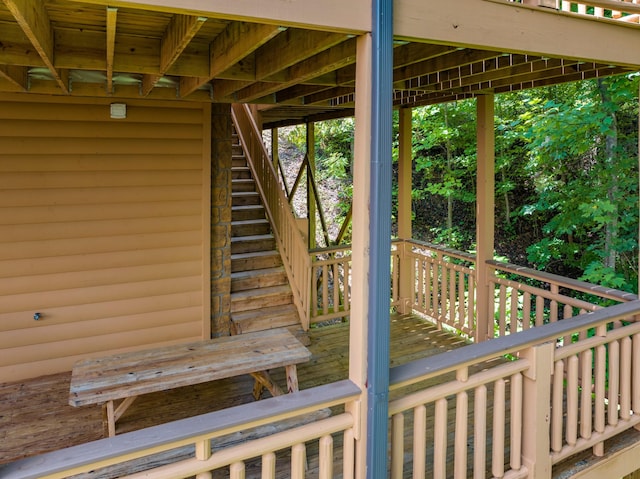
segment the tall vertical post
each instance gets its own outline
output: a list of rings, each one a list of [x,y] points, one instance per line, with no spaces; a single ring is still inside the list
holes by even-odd
[[[489,282],[491,271],[487,261],[493,259],[494,255],[495,193],[495,148],[494,125],[494,94],[486,94],[477,97],[477,172],[476,257],[476,341],[485,341],[493,336],[493,293],[490,289]]]
[[[316,200],[312,183],[312,175],[307,174],[307,200],[308,222],[308,246],[311,250],[316,247]],[[312,172],[314,179],[316,166],[315,153],[315,126],[313,122],[308,122],[306,125],[306,147],[308,163],[308,171]]]
[[[400,239],[408,240],[412,238],[412,202],[411,198],[412,190],[412,108],[401,108],[399,112],[399,143],[398,166],[398,235]],[[413,286],[412,281],[413,277],[411,273],[412,263],[411,259],[405,254],[405,250],[408,246],[403,245],[400,254],[399,277],[399,294],[400,302],[398,306],[399,313],[410,314],[412,306]]]
[[[346,405],[355,418],[355,479],[362,479],[366,476],[367,466],[367,383],[367,364],[369,351],[368,336],[369,280],[370,226],[370,211],[369,207],[370,189],[371,124],[370,120],[371,98],[371,68],[372,42],[369,33],[357,38],[356,69],[356,85],[354,151],[353,188],[352,243],[352,272],[350,328],[349,343],[349,378],[361,388],[363,392],[358,402]]]
[[[271,145],[272,161],[277,173],[279,170],[279,145],[278,128],[271,128]]]

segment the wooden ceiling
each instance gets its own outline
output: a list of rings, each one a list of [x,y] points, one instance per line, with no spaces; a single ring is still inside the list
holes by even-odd
[[[353,114],[356,52],[356,38],[348,34],[236,21],[193,15],[174,14],[130,8],[112,8],[104,5],[66,0],[1,0],[0,5],[0,91],[122,98],[178,99],[221,102],[247,102],[260,104],[266,128]],[[399,41],[394,46],[394,106],[424,105],[471,97],[484,92],[505,92],[621,73],[631,68],[574,59],[552,58],[505,51],[490,51],[458,46]]]

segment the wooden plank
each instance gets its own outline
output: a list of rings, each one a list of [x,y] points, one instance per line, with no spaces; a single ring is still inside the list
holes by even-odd
[[[130,282],[136,282],[188,276],[201,274],[202,266],[197,260],[189,261],[181,261],[171,258],[170,262],[162,262],[158,261],[151,264],[139,266],[114,267],[98,270],[92,269],[90,275],[86,271],[57,272],[46,274],[27,275],[0,277],[0,289],[2,296],[30,293],[38,293],[55,290],[67,290],[82,287],[99,287]]]
[[[189,341],[193,341],[200,337],[201,321],[197,320],[189,322],[179,323],[147,328],[139,331],[114,332],[96,337],[74,339],[47,344],[46,349],[39,345],[34,345],[26,347],[5,349],[7,358],[3,352],[2,366],[9,366],[13,369],[19,370],[48,360],[63,359],[66,366],[63,370],[71,369],[75,358],[79,357],[83,358],[105,354],[111,354],[115,351],[126,349],[138,349],[146,347],[153,347],[159,344]]]
[[[216,18],[268,23],[276,25],[295,26],[313,26],[334,31],[340,31],[358,34],[371,31],[371,20],[370,15],[363,15],[362,12],[369,12],[370,4],[363,0],[355,0],[347,5],[339,0],[326,0],[321,4],[282,4],[280,0],[251,0],[240,3],[230,3],[226,0],[211,0],[204,4],[196,0],[181,1],[171,0],[98,0],[87,0],[80,3],[129,7],[135,4],[137,8],[148,10],[176,13],[184,13],[188,11]]]
[[[146,254],[141,255],[139,250],[135,249],[103,253],[75,254],[64,256],[40,258],[36,263],[29,258],[22,260],[6,260],[0,262],[0,278],[16,278],[22,276],[29,276],[66,273],[65,272],[82,272],[115,268],[123,268],[159,264],[187,261],[199,261],[200,244],[186,246],[177,246],[162,248],[146,248]]]
[[[283,29],[278,26],[239,22],[231,22],[226,29],[212,41],[209,47],[210,54],[208,75],[203,77],[187,76],[181,79],[180,90],[183,97],[188,95],[224,71],[228,69],[280,33]]]
[[[115,298],[119,301],[156,295],[174,294],[199,290],[201,283],[201,271],[197,271],[197,275],[181,277],[177,276],[165,279],[154,279],[147,281],[132,281],[121,284],[106,285],[90,287],[72,288],[65,290],[35,291],[28,293],[0,296],[3,302],[1,312],[25,311],[29,310],[41,312],[44,316],[47,310],[64,307],[71,307],[77,304],[106,303],[110,300]]]
[[[64,137],[71,134],[74,139],[79,138],[98,138],[102,139],[109,138],[125,139],[184,140],[201,140],[202,136],[201,125],[194,125],[175,123],[170,123],[160,126],[156,124],[137,124],[130,122],[106,121],[102,123],[71,120],[52,123],[50,120],[44,121],[37,119],[9,119],[0,121],[0,126],[3,136],[21,138],[40,139]],[[101,112],[103,121],[107,119],[108,114],[107,107],[103,107]]]
[[[126,138],[116,141],[111,138],[102,139],[78,138],[71,142],[66,138],[41,138],[35,137],[26,142],[21,138],[15,138],[5,137],[3,141],[3,154],[12,155],[26,154],[30,155],[45,151],[54,151],[59,154],[78,154],[87,155],[99,151],[103,154],[128,154],[137,153],[162,155],[167,154],[173,155],[182,153],[186,155],[201,155],[202,143],[194,140],[169,139],[142,139]]]
[[[117,8],[106,6],[106,66],[107,88],[107,92],[112,92],[113,88],[113,71],[115,48],[115,44],[117,20]]]
[[[0,119],[17,120],[23,119],[44,121],[75,121],[85,123],[89,122],[114,123],[108,118],[109,106],[113,99],[79,99],[65,97],[66,102],[60,103],[58,97],[50,97],[44,103],[40,97],[38,102],[35,96],[16,96],[0,93],[0,98],[3,102],[3,107],[0,111]],[[127,100],[129,108],[126,119],[117,121],[119,123],[130,124],[145,123],[165,125],[169,126],[189,124],[195,126],[202,126],[202,105],[180,102],[160,102],[133,100]]]
[[[35,238],[42,240],[70,239],[75,240],[105,236],[114,236],[130,234],[143,234],[199,230],[200,224],[200,216],[189,211],[188,215],[168,217],[102,219],[92,220],[48,223],[44,232],[41,223],[37,223],[17,225],[0,225],[0,243],[17,243],[25,241],[31,241]]]
[[[35,3],[28,0],[4,0],[5,4],[12,14],[36,50],[58,84],[61,90],[65,93],[69,92],[64,73],[57,70],[53,63],[54,59],[54,52],[53,33],[47,12],[43,3],[39,2]]]
[[[0,204],[7,207],[32,206],[48,205],[54,203],[60,205],[75,205],[81,203],[97,205],[111,203],[115,197],[120,202],[141,200],[141,202],[162,201],[172,197],[178,200],[189,200],[199,198],[201,193],[191,185],[151,185],[149,186],[136,186],[132,187],[122,186],[103,187],[99,188],[79,187],[70,189],[58,188],[42,188],[34,189],[30,188],[18,190],[0,190]]]
[[[27,91],[27,79],[28,71],[27,67],[20,66],[6,65],[0,65],[0,78],[3,78],[11,83],[23,91]]]
[[[286,330],[270,330],[242,335],[218,338],[212,340],[140,351],[80,362],[73,367],[69,399],[71,405],[77,406],[96,403],[188,385],[201,383],[236,375],[254,373],[258,367],[268,369],[307,361],[312,354]]]
[[[89,171],[113,171],[142,170],[150,171],[154,169],[169,170],[195,170],[201,168],[201,160],[194,155],[164,155],[160,157],[156,155],[137,154],[111,155],[107,154],[85,155],[63,155],[53,154],[45,156],[34,154],[32,155],[20,155],[20,162],[10,161],[6,158],[0,158],[0,172],[32,172]]]
[[[41,322],[35,327],[24,327],[25,324],[31,326],[33,319],[28,317],[21,322],[16,321],[14,325],[17,329],[3,331],[0,343],[0,347],[17,347],[39,345],[45,345],[52,342],[67,341],[75,337],[97,337],[109,334],[115,331],[136,333],[137,331],[181,323],[188,324],[201,320],[201,305],[194,305],[165,310],[158,310],[135,314],[126,314],[122,316],[105,316],[105,313],[95,312],[99,317],[65,318],[67,321],[54,321],[50,322],[45,314]],[[83,328],[83,332],[79,335],[79,328]]]
[[[157,74],[147,75],[143,76],[142,92],[142,96],[147,96],[156,84],[178,59],[184,50],[206,21],[206,17],[201,17],[178,14],[173,16],[161,40],[160,53],[160,70]]]

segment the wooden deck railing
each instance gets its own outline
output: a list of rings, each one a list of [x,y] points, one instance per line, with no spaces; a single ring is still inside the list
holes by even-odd
[[[397,367],[391,370],[391,387],[400,397],[390,402],[392,467],[392,478],[406,477],[423,478],[431,465],[427,477],[487,477],[510,478],[527,477],[531,467],[539,471],[535,477],[551,477],[551,466],[585,449],[593,448],[595,455],[603,455],[603,441],[640,424],[640,383],[635,366],[640,362],[640,324],[632,321],[640,311],[640,301],[633,301],[507,336]],[[563,337],[580,337],[582,332],[596,335],[566,346],[556,346]],[[403,454],[413,450],[413,475],[404,470]],[[488,369],[473,367],[493,361],[503,362],[500,366]],[[453,456],[454,471],[445,470]],[[413,386],[417,391],[402,394],[404,390]],[[427,421],[435,421],[432,427],[426,428]],[[430,382],[436,385],[419,387]],[[425,436],[426,429],[434,433]],[[621,326],[611,329],[613,323]]]
[[[399,245],[406,257],[411,258],[411,271],[407,272],[398,271],[398,275],[407,274],[411,275],[411,283],[414,287],[409,303],[413,310],[432,318],[440,325],[445,324],[470,337],[474,337],[475,323],[475,257],[470,254],[414,240],[408,240]]]
[[[293,293],[294,303],[297,308],[304,329],[308,329],[309,325],[310,297],[310,280],[311,266],[307,246],[298,227],[281,182],[262,140],[262,136],[248,105],[238,104],[232,104],[232,117],[255,181],[260,194],[276,240]]]
[[[392,307],[407,301],[412,310],[424,315],[440,325],[446,325],[471,338],[475,337],[476,309],[476,296],[475,255],[415,240],[396,240],[392,243],[390,292]],[[493,308],[488,312],[495,338],[600,309],[605,306],[636,300],[637,295],[498,261],[488,261],[492,271],[489,286]],[[351,256],[349,246],[311,251],[311,323],[349,316]],[[401,275],[410,275],[411,291],[400,291]],[[409,264],[410,271],[402,271],[402,264]]]
[[[2,469],[3,479],[56,479],[89,472],[97,477],[107,477],[100,472],[106,467],[130,464],[121,470],[128,475],[110,473],[109,477],[172,479],[179,477],[191,477],[195,475],[199,479],[212,479],[211,471],[220,471],[231,479],[243,477],[247,461],[257,460],[258,475],[266,479],[276,478],[275,452],[285,452],[291,459],[290,478],[303,479],[305,474],[307,448],[314,447],[318,452],[320,478],[330,478],[340,473],[346,479],[353,477],[353,435],[354,417],[348,412],[340,412],[320,420],[278,432],[277,422],[336,406],[344,405],[359,398],[360,389],[350,381],[346,380],[295,393],[263,400],[258,408],[252,403],[173,422],[21,460],[10,464]],[[265,425],[273,425],[265,436],[219,449],[213,444],[217,438]],[[343,435],[343,471],[334,471],[333,439],[334,435]],[[158,460],[158,453],[168,454],[168,459]],[[133,469],[140,472],[129,474]],[[167,463],[158,466],[158,461]]]
[[[348,317],[350,313],[351,258],[351,250],[349,246],[343,246],[314,250],[310,251],[311,259],[311,301],[310,322],[315,323]]]

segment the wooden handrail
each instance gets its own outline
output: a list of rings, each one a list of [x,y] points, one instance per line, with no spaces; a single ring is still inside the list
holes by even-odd
[[[1,474],[4,479],[28,479],[61,478],[180,447],[211,438],[261,425],[273,423],[321,409],[346,403],[359,397],[361,391],[352,381],[345,380],[261,401],[259,407],[255,407],[255,403],[246,404],[127,433],[20,460],[3,466]]]
[[[637,300],[608,307],[594,312],[547,324],[542,327],[529,329],[514,335],[504,336],[488,341],[473,344],[466,347],[395,367],[390,370],[390,389],[394,390],[424,380],[456,370],[464,366],[469,366],[490,358],[507,355],[529,347],[551,341],[573,332],[589,329],[604,324],[620,320],[632,318],[640,313],[640,301]]]
[[[512,273],[544,282],[557,284],[559,286],[613,300],[623,302],[633,301],[638,299],[638,295],[622,291],[604,287],[582,281],[564,277],[554,274],[512,264],[490,260],[486,262],[496,269],[508,273]]]
[[[299,313],[302,325],[306,331],[309,327],[311,264],[307,246],[300,231],[286,196],[280,185],[277,173],[264,145],[260,131],[248,105],[238,104],[233,104],[231,112],[235,126],[261,197],[277,243],[292,290],[294,303]]]

